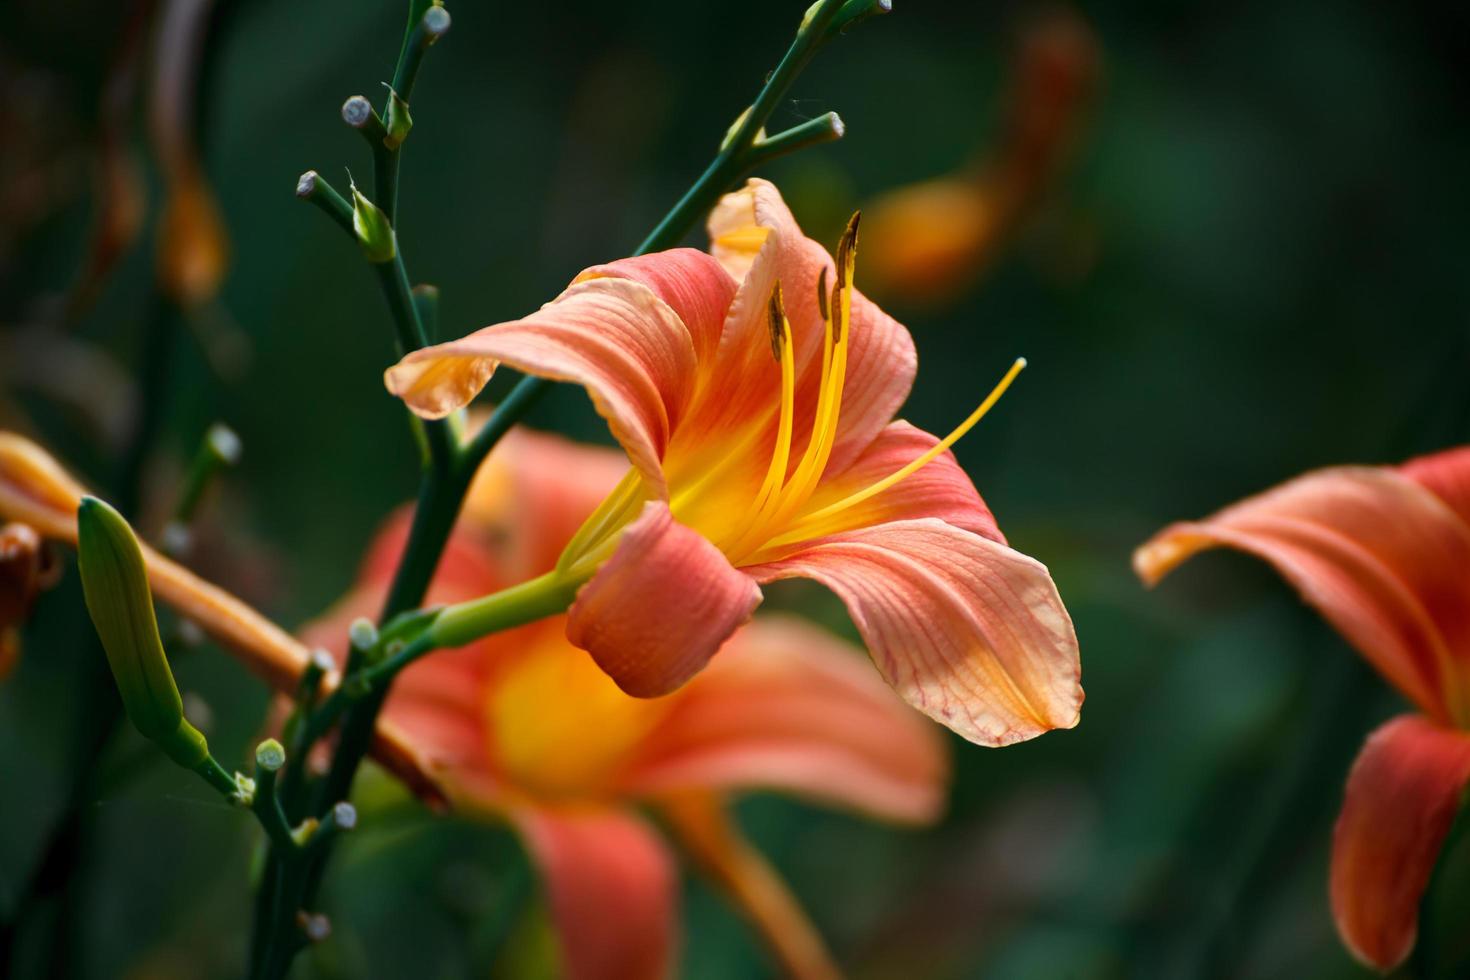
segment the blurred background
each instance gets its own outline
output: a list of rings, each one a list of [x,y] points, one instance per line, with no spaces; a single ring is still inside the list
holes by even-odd
[[[1198,516],[1308,468],[1338,462],[1389,462],[1470,438],[1470,190],[1470,17],[1463,5],[1327,0],[1200,5],[1140,2],[1079,6],[906,1],[821,52],[772,122],[789,125],[837,109],[848,136],[768,169],[810,234],[831,241],[855,206],[868,216],[857,278],[913,330],[920,354],[919,381],[903,415],[923,428],[947,432],[1020,354],[1032,367],[958,452],[1015,546],[1049,564],[1077,624],[1088,696],[1081,727],[998,752],[954,741],[955,783],[947,818],[928,831],[895,830],[772,796],[742,801],[742,824],[787,877],[852,975],[869,978],[1362,977],[1335,938],[1327,910],[1325,857],[1347,767],[1371,726],[1404,706],[1267,570],[1228,554],[1198,560],[1150,596],[1129,571],[1130,550],[1169,520]],[[135,498],[156,526],[205,428],[220,419],[241,435],[245,455],[204,509],[195,565],[293,627],[348,588],[365,538],[415,488],[415,447],[380,375],[393,356],[391,327],[370,271],[336,228],[292,196],[300,171],[371,173],[364,142],[337,118],[345,96],[378,96],[402,37],[402,0],[221,0],[185,99],[145,113],[150,73],[170,68],[144,4],[9,0],[0,22],[0,425],[39,437],[92,483]],[[550,298],[583,266],[629,252],[697,174],[789,41],[802,1],[449,3],[455,27],[428,60],[415,93],[398,226],[412,277],[441,287],[441,337],[521,315]],[[236,976],[246,933],[252,825],[131,734],[97,736],[109,697],[92,662],[75,574],[41,599],[0,693],[0,912],[40,881],[19,963],[42,964],[58,943],[79,977]],[[382,775],[359,781],[364,824],[334,868],[326,894],[336,937],[298,963],[296,977],[536,976],[548,939],[524,857],[503,830],[426,815]],[[265,692],[222,652],[203,645],[175,665],[221,759],[242,760],[264,714]],[[769,961],[739,918],[698,878],[685,879],[683,973],[713,980],[771,975]],[[1430,902],[1437,975],[1460,976],[1469,846]],[[103,760],[73,827],[84,844],[65,867],[41,866],[84,759]],[[607,441],[582,392],[559,387],[531,415],[532,424]],[[853,635],[840,604],[819,589],[781,586],[772,600]],[[160,214],[166,201],[207,247],[181,254]],[[217,211],[188,189],[212,187]]]

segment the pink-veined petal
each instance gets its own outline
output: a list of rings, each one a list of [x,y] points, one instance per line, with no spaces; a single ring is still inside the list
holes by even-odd
[[[761,598],[760,588],[747,576],[733,568],[717,548],[698,533],[674,520],[666,503],[651,501],[625,531],[616,549],[581,590],[569,613],[567,636],[571,643],[591,653],[595,661],[625,692],[640,697],[653,697],[672,692],[700,670],[734,631],[748,619]]]
[[[1331,908],[1341,937],[1356,958],[1386,972],[1401,964],[1415,945],[1420,902],[1459,807],[1464,788],[1470,780],[1470,733],[1444,728],[1419,715],[1404,715],[1387,722],[1369,737],[1352,768],[1341,813],[1334,834],[1330,881]]]
[[[1470,525],[1470,446],[1463,446],[1412,459],[1398,467],[1401,473],[1430,490],[1454,510],[1465,521]]]
[[[683,689],[667,716],[645,737],[643,749],[622,781],[624,791],[647,796],[694,789],[776,788],[851,807],[884,819],[906,822],[932,821],[942,807],[948,774],[947,754],[937,729],[895,696],[859,650],[813,625],[789,616],[764,616],[738,631],[704,672]]]
[[[946,451],[892,487],[833,516],[822,533],[826,534],[893,521],[933,517],[1005,545],[1005,538],[967,473],[960,467],[952,452]],[[811,514],[893,474],[932,448],[938,442],[938,438],[901,420],[893,422],[879,434],[845,470],[824,479],[802,512]]]
[[[487,327],[464,338],[411,353],[385,373],[385,385],[419,415],[440,418],[468,402],[484,385],[498,362],[528,373],[585,387],[598,412],[608,421],[612,434],[653,487],[664,488],[661,460],[690,393],[696,365],[691,335],[676,313],[646,286],[629,279],[610,277],[578,282],[553,301],[524,319]]]
[[[893,522],[819,539],[780,561],[744,569],[762,582],[793,577],[818,579],[842,598],[885,679],[905,700],[970,741],[989,746],[1006,745],[1077,724],[1083,698],[1078,651],[1071,620],[1044,565],[1008,547],[934,519]]]
[[[1470,706],[1455,703],[1469,694],[1457,680],[1470,653],[1470,595],[1470,528],[1439,498],[1414,481],[1389,468],[1341,467],[1313,472],[1234,505],[1205,520],[1175,524],[1163,530],[1134,553],[1134,569],[1150,585],[1200,550],[1223,546],[1239,549],[1268,561],[1392,684],[1433,717],[1443,720],[1462,715]]]
[[[622,259],[589,268],[578,275],[576,282],[605,277],[627,278],[645,285],[678,315],[689,331],[697,362],[703,365],[711,360],[718,345],[728,307],[735,295],[736,285],[726,270],[711,256],[695,249],[681,248],[662,252]]]
[[[570,980],[661,980],[669,974],[674,956],[677,926],[677,880],[671,854],[645,823],[633,815],[602,809],[555,810],[525,807],[511,811],[512,818],[543,876],[551,913],[562,950],[564,975]]]

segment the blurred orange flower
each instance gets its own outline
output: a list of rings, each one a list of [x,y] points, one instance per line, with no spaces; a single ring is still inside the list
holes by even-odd
[[[732,635],[706,673],[674,694],[650,700],[627,696],[582,652],[567,642],[562,618],[503,632],[456,650],[438,652],[410,666],[393,687],[383,717],[409,737],[452,804],[506,820],[516,828],[543,873],[568,975],[577,978],[640,978],[666,975],[676,943],[676,873],[666,846],[634,809],[639,802],[654,804],[693,854],[738,901],[796,976],[835,976],[820,942],[776,875],[735,832],[723,809],[724,792],[747,787],[777,788],[895,821],[930,821],[941,807],[948,766],[937,730],[900,703],[849,645],[793,618],[760,619]],[[618,482],[626,465],[617,451],[576,445],[553,436],[517,431],[507,437],[478,477],[430,592],[430,601],[452,602],[500,588],[552,567],[577,526]],[[392,518],[367,556],[359,585],[307,634],[343,657],[348,622],[378,608],[405,540],[409,513]]]
[[[992,515],[947,448],[982,417],[1022,365],[1018,363],[968,420],[942,440],[893,418],[915,379],[916,354],[907,330],[855,290],[856,218],[843,236],[836,260],[803,235],[773,184],[756,180],[721,201],[708,220],[713,254],[679,249],[588,268],[559,298],[527,317],[410,354],[387,372],[387,386],[420,415],[438,418],[464,405],[483,387],[498,364],[584,386],[634,466],[571,541],[554,567],[557,582],[585,582],[569,614],[566,634],[626,691],[642,697],[665,694],[693,677],[759,603],[763,583],[797,576],[821,581],[842,597],[886,680],[910,703],[973,742],[1000,746],[1077,724],[1083,695],[1073,626],[1045,566],[1008,546]]]
[[[1395,687],[1420,709],[1389,721],[1369,737],[1349,775],[1344,805],[1335,830],[1330,881],[1331,904],[1338,929],[1348,948],[1363,962],[1387,971],[1402,963],[1415,944],[1419,904],[1470,779],[1470,446],[1466,446],[1413,460],[1399,467],[1341,467],[1314,472],[1225,509],[1207,520],[1171,525],[1135,552],[1138,574],[1151,585],[1197,551],[1225,545],[1269,561]]]
[[[866,258],[874,291],[882,297],[918,304],[937,304],[952,299],[977,279],[1066,162],[1099,83],[1100,59],[1096,37],[1078,12],[1059,6],[1025,25],[1013,60],[1005,129],[989,159],[964,165],[955,172],[891,190],[872,201],[865,211],[873,246]]]

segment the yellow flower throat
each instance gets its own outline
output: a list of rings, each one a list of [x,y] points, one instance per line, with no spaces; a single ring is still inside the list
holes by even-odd
[[[993,390],[963,422],[931,448],[888,476],[816,510],[802,512],[821,482],[836,442],[848,362],[853,285],[859,218],[855,213],[841,238],[836,255],[836,280],[829,292],[825,267],[816,288],[824,332],[820,377],[810,439],[793,469],[791,464],[796,406],[796,371],[791,324],[785,313],[781,284],[777,281],[767,302],[771,350],[781,372],[780,404],[774,446],[763,482],[752,500],[732,504],[720,528],[700,528],[735,566],[758,563],[783,548],[845,529],[843,513],[897,484],[945,452],[986,415],[1026,365],[1025,358],[1017,359]],[[655,496],[634,468],[587,521],[566,548],[557,567],[562,574],[589,574],[616,547],[617,532],[636,515],[643,502]],[[724,457],[685,486],[672,488],[670,504],[676,515],[694,498],[701,495],[750,450],[764,426],[754,426],[732,444]]]

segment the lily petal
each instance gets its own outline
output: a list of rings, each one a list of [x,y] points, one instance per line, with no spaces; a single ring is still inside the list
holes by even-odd
[[[1419,905],[1470,778],[1470,734],[1441,727],[1420,715],[1403,715],[1383,725],[1368,738],[1348,778],[1345,801],[1334,832],[1330,880],[1331,907],[1340,934],[1351,952],[1364,963],[1387,972],[1403,962],[1415,944]]]
[[[970,741],[1000,747],[1077,724],[1083,699],[1078,651],[1072,624],[1046,568],[1035,560],[998,543],[932,518],[889,523],[819,539],[780,561],[744,569],[761,582],[794,577],[816,578],[842,598],[886,681],[908,702]]]
[[[823,534],[899,520],[936,518],[1001,544],[1007,543],[992,514],[967,474],[959,465],[952,452],[948,450],[894,486],[836,515]],[[928,451],[940,440],[902,420],[891,423],[845,470],[824,480],[803,511],[810,514],[882,480]]]
[[[749,617],[761,600],[760,588],[747,576],[732,567],[720,551],[700,534],[675,521],[666,503],[651,501],[625,531],[614,553],[582,588],[569,614],[567,637],[572,644],[590,652],[598,664],[626,693],[639,697],[654,697],[673,691],[700,670],[727,639]]]
[[[824,247],[805,236],[773,183],[753,178],[741,189],[726,195],[711,213],[708,224],[712,253],[741,284],[719,351],[729,361],[749,352],[765,352],[765,306],[773,281],[780,280],[794,334],[800,376],[798,406],[804,406],[806,418],[798,420],[796,450],[802,447],[815,399],[823,326],[816,298],[819,275],[825,268],[829,285],[834,281],[834,263]],[[836,440],[828,467],[836,471],[844,467],[886,427],[910,392],[917,369],[917,358],[909,331],[855,289],[853,294],[846,379]],[[732,376],[727,370],[716,369],[721,377]]]
[[[1453,509],[1465,521],[1470,525],[1470,445],[1419,457],[1403,464],[1399,469],[1401,473],[1430,490]]]
[[[703,365],[712,359],[719,342],[727,310],[735,295],[736,284],[727,271],[709,254],[691,248],[681,248],[657,253],[622,259],[589,268],[578,275],[574,282],[606,277],[626,278],[646,286],[676,313],[689,331],[697,361]]]
[[[1268,561],[1391,683],[1431,716],[1444,721],[1462,715],[1470,706],[1454,704],[1466,694],[1455,680],[1470,647],[1470,605],[1466,601],[1465,569],[1470,568],[1470,528],[1445,502],[1413,480],[1388,468],[1340,467],[1310,473],[1234,505],[1203,521],[1170,525],[1134,553],[1134,570],[1151,585],[1193,554],[1214,547],[1233,547]]]
[[[632,461],[655,488],[664,488],[661,462],[667,443],[689,396],[695,371],[693,342],[689,330],[670,306],[642,284],[624,278],[600,278],[574,284],[555,300],[526,318],[485,328],[463,338],[410,353],[384,374],[387,387],[421,417],[441,418],[467,403],[487,383],[497,364],[503,362],[523,372],[583,386]]]
[[[949,772],[945,745],[936,728],[901,702],[869,665],[861,651],[821,629],[791,616],[760,616],[734,635],[704,673],[684,688],[667,715],[645,739],[645,747],[621,782],[626,793],[649,796],[696,789],[775,788],[849,806],[880,818],[904,822],[927,822],[938,816]]]
[[[551,913],[562,948],[564,973],[568,980],[658,980],[668,975],[673,959],[676,929],[676,878],[671,854],[645,823],[632,815],[599,809],[559,810],[523,808],[510,815],[544,876]]]

